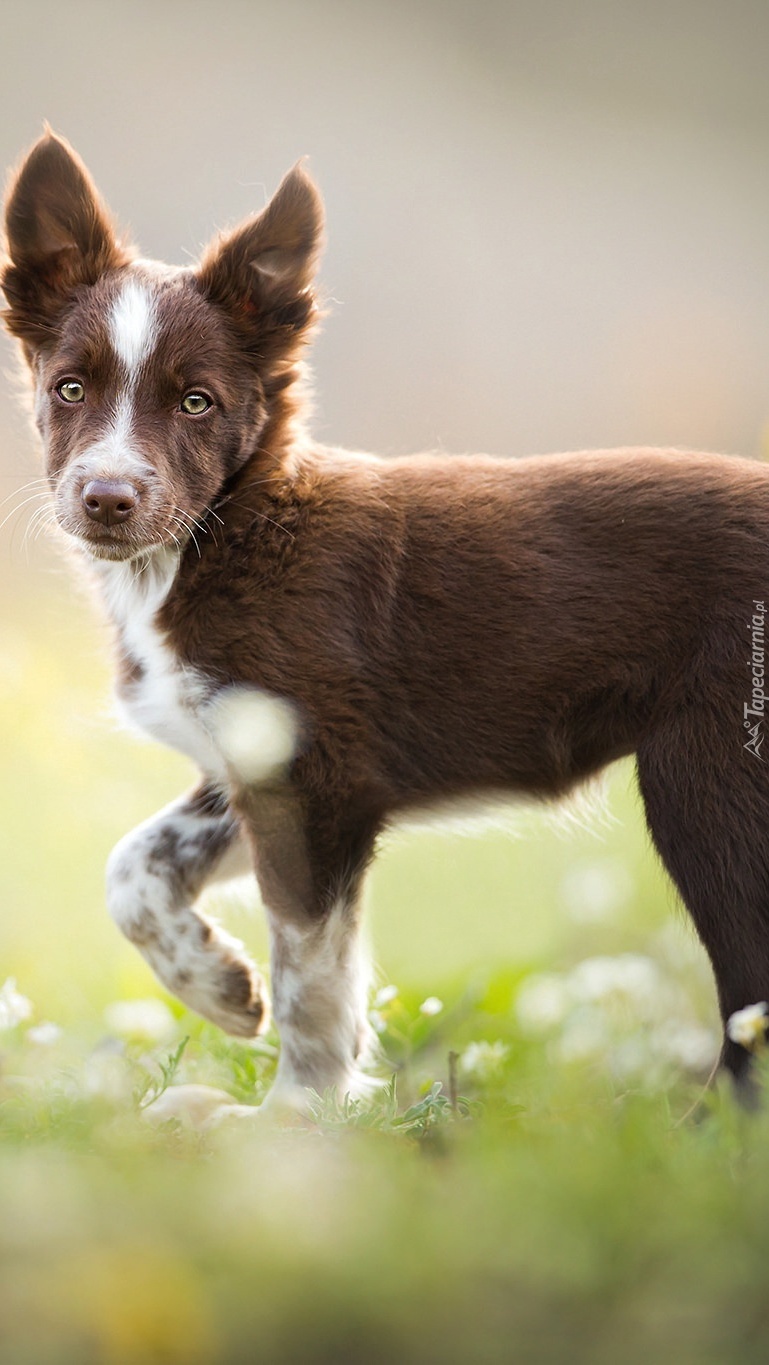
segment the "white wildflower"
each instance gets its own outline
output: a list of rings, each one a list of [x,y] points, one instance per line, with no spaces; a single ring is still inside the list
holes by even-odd
[[[244,782],[254,784],[265,782],[276,776],[290,761],[297,749],[298,727],[295,710],[289,701],[252,687],[239,686],[229,688],[214,701],[212,708],[212,724],[216,740],[226,760]]]
[[[526,979],[518,993],[515,1006],[517,1017],[523,1028],[528,1032],[536,1034],[546,1032],[562,1023],[572,1004],[569,989],[563,977],[553,973],[534,974]]]
[[[479,1041],[471,1042],[463,1051],[459,1059],[459,1069],[461,1073],[486,1083],[498,1076],[509,1053],[509,1048],[500,1040],[494,1042]]]
[[[571,918],[580,923],[601,923],[619,914],[630,900],[633,890],[632,878],[623,863],[618,860],[606,859],[600,862],[572,866],[563,878],[560,887],[560,899]]]
[[[31,1001],[17,991],[15,979],[9,977],[0,988],[0,1030],[5,1030],[13,1028],[31,1016],[33,1009]]]
[[[390,1003],[398,997],[399,991],[397,986],[393,985],[388,985],[378,990],[374,998],[374,1004],[375,1008],[380,1008]]]
[[[41,1046],[51,1046],[58,1042],[63,1035],[62,1029],[55,1023],[48,1021],[41,1021],[40,1023],[29,1028],[26,1033],[26,1039],[36,1045]]]
[[[105,1022],[110,1032],[122,1038],[132,1038],[154,1043],[168,1042],[177,1034],[177,1024],[169,1008],[161,1001],[153,998],[142,1000],[120,1001],[110,1004],[104,1011]]]
[[[718,1051],[718,1041],[712,1031],[687,1017],[689,1003],[683,988],[650,957],[635,952],[618,955],[586,958],[567,973],[534,975],[523,982],[516,1003],[516,1011],[523,1029],[535,1035],[551,1035],[549,1054],[557,1062],[599,1061],[623,1079],[643,1079],[653,1084],[661,1080],[671,1064],[697,1073],[709,1067]]]
[[[553,1045],[556,1058],[564,1062],[579,1062],[594,1059],[606,1053],[611,1041],[607,1030],[605,1015],[598,1009],[584,1008],[577,1011],[568,1018],[562,1034]]]
[[[384,1034],[387,1030],[387,1022],[379,1011],[372,1009],[369,1013],[369,1022],[376,1033],[380,1035]]]
[[[623,1081],[638,1080],[644,1079],[649,1083],[655,1078],[655,1058],[649,1044],[649,1039],[639,1032],[620,1040],[609,1049],[608,1060],[612,1074]]]
[[[430,996],[425,999],[419,1007],[419,1012],[425,1016],[435,1016],[442,1012],[444,1006],[442,1001],[438,998],[434,996]]]
[[[613,994],[618,994],[640,1003],[647,1003],[657,997],[662,983],[661,975],[657,966],[650,958],[637,954],[626,953],[615,957],[595,957],[586,959],[577,965],[569,975],[568,984],[576,1000],[591,1002],[600,1001]]]
[[[125,1061],[120,1045],[111,1043],[106,1045],[99,1045],[87,1059],[84,1066],[82,1076],[82,1089],[86,1095],[103,1099],[116,1103],[124,1102],[130,1097],[132,1089],[131,1075]]]
[[[662,1057],[676,1065],[694,1072],[704,1071],[710,1068],[718,1055],[719,1049],[719,1040],[711,1029],[699,1024],[680,1021],[674,1021],[653,1035],[653,1044],[656,1052]]]
[[[769,1007],[766,1002],[760,1002],[744,1008],[731,1014],[727,1022],[726,1031],[729,1039],[749,1050],[755,1050],[765,1042],[769,1011]]]

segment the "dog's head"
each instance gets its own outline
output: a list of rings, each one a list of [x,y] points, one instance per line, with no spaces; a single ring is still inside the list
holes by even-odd
[[[311,287],[322,235],[322,206],[318,191],[301,166],[291,170],[264,211],[211,243],[197,267],[171,268],[143,260],[121,239],[82,162],[64,141],[49,133],[35,145],[12,180],[6,200],[6,249],[0,281],[7,300],[5,326],[19,339],[34,382],[36,419],[44,441],[47,472],[60,525],[97,558],[126,560],[160,546],[186,542],[190,529],[259,447],[260,435],[294,375],[298,355],[317,312]]]

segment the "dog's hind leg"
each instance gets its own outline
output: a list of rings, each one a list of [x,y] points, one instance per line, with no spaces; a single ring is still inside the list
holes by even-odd
[[[694,921],[713,968],[723,1022],[744,1006],[769,1000],[769,764],[745,748],[739,693],[730,688],[731,709],[725,706],[723,693],[711,698],[693,688],[685,702],[640,743],[637,753],[639,782],[652,838]],[[747,1101],[751,1096],[750,1053],[725,1036],[721,1061],[734,1077]]]
[[[191,1008],[233,1035],[254,1036],[266,1022],[266,1005],[261,980],[241,945],[194,908],[194,903],[206,883],[253,870],[248,849],[225,795],[206,782],[130,832],[113,850],[107,866],[107,898],[109,911],[125,935],[135,944],[164,985]]]

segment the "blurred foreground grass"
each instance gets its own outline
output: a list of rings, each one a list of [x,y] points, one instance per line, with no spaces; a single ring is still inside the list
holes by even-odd
[[[384,1088],[367,1110],[319,1100],[314,1121],[280,1131],[263,1121],[202,1131],[180,1120],[148,1123],[148,1104],[168,1081],[220,1088],[242,1103],[257,1104],[269,1086],[277,1052],[274,1036],[249,1046],[229,1041],[166,998],[102,909],[102,868],[112,842],[191,779],[183,761],[110,732],[103,639],[62,578],[54,575],[45,594],[0,603],[3,742],[0,980],[16,979],[0,993],[0,1359],[4,1365],[127,1365],[139,1362],[561,1361],[743,1365],[768,1356],[769,1120],[739,1115],[721,1086],[707,1100],[705,1121],[681,1120],[700,1091],[717,1045],[710,974],[646,845],[629,765],[612,774],[609,806],[616,819],[566,833],[526,816],[521,839],[490,830],[471,838],[409,833],[391,840],[374,872],[370,896],[379,974],[372,1016],[396,1090]],[[263,961],[266,947],[258,911],[227,894],[214,904]],[[449,1054],[460,1098],[450,1103]]]

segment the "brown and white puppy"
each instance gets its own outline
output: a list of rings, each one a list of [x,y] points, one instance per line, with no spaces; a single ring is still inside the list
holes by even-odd
[[[769,781],[761,746],[764,718],[764,617],[769,595],[769,470],[749,461],[661,450],[582,453],[513,461],[425,456],[388,460],[318,446],[304,429],[300,358],[317,313],[312,284],[323,229],[320,195],[302,168],[291,170],[265,211],[214,242],[196,267],[171,268],[141,259],[118,235],[81,162],[62,140],[46,134],[11,181],[6,209],[5,320],[29,362],[51,493],[59,524],[91,563],[117,630],[121,704],[141,727],[195,759],[201,785],[122,840],[109,861],[110,911],[165,984],[193,1008],[234,1034],[253,1035],[266,1018],[263,985],[240,947],[194,909],[203,884],[251,862],[259,879],[271,926],[273,1008],[282,1043],[277,1093],[355,1087],[367,1035],[358,907],[362,878],[384,826],[413,809],[508,792],[556,798],[619,756],[635,753],[650,832],[712,959],[723,1016],[769,996]],[[288,709],[295,722],[294,748],[284,765],[239,763],[232,722],[249,752],[273,741],[263,717],[283,726]],[[724,1061],[737,1077],[744,1073],[749,1054],[727,1040]],[[277,698],[257,715],[238,700]]]

